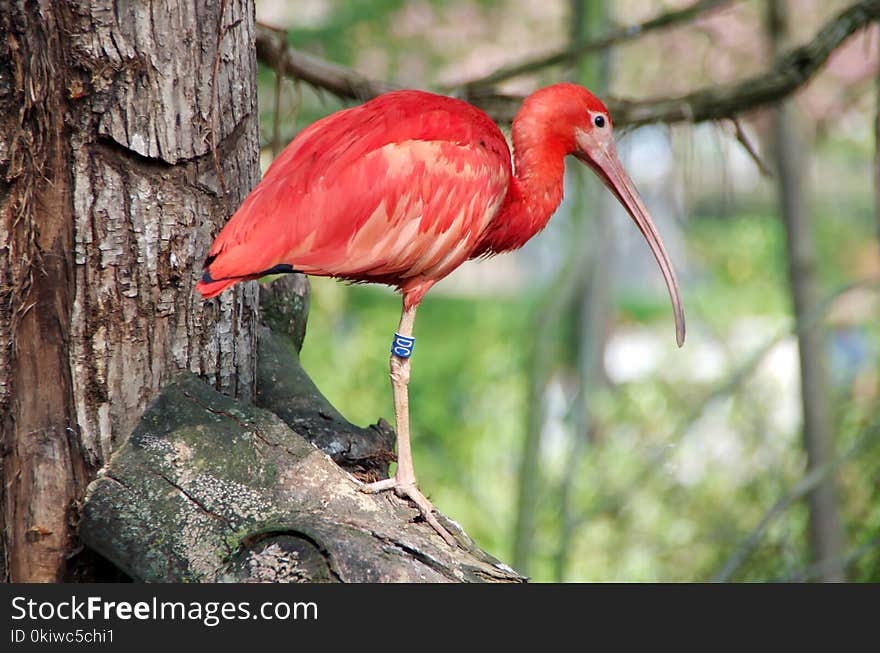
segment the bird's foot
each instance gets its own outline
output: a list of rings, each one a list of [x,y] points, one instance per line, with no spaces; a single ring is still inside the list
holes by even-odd
[[[441,525],[433,513],[435,509],[431,502],[421,493],[414,482],[404,483],[399,482],[396,476],[362,486],[361,491],[368,493],[376,493],[389,490],[393,490],[398,497],[411,499],[419,509],[422,516],[427,522],[444,540],[451,547],[457,547],[456,541],[446,528]]]

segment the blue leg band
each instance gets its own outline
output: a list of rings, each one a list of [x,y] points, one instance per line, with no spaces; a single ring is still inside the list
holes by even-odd
[[[395,333],[391,351],[392,354],[400,358],[406,359],[411,357],[414,346],[415,338],[405,336]]]

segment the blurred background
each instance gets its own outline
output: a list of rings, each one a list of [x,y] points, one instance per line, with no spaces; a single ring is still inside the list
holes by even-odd
[[[421,489],[485,549],[539,581],[880,580],[880,421],[877,362],[880,355],[878,226],[874,172],[880,36],[873,24],[838,47],[817,75],[784,102],[718,121],[616,129],[621,155],[659,226],[681,282],[688,323],[687,343],[677,349],[668,297],[656,264],[635,225],[584,166],[568,165],[565,200],[546,230],[519,252],[464,266],[430,291],[420,310],[410,398],[415,462]],[[630,31],[615,43],[495,82],[494,91],[520,95],[557,81],[577,81],[603,97],[641,99],[672,96],[768,73],[779,54],[808,41],[856,1],[524,0],[257,0],[257,21],[285,32],[288,45],[377,80],[453,94],[503,67],[559,51],[659,17],[663,28]],[[394,416],[387,374],[389,342],[399,315],[399,297],[384,287],[350,286],[312,278],[311,314],[302,355],[304,366],[331,402],[350,420],[363,425]],[[264,168],[302,127],[353,102],[301,81],[284,77],[262,62],[259,81]]]

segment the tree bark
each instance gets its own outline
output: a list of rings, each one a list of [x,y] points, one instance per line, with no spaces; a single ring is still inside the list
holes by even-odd
[[[70,577],[79,500],[95,471],[123,441],[161,386],[182,371],[196,372],[222,392],[248,400],[255,395],[257,288],[244,284],[217,301],[205,303],[191,292],[212,236],[258,179],[253,3],[247,0],[120,3],[100,0],[79,4],[7,1],[0,15],[0,276],[0,420],[2,424],[0,578],[12,581],[55,581]],[[216,165],[209,146],[214,139],[219,151]]]
[[[290,406],[283,419],[268,411],[221,395],[188,373],[167,385],[141,418],[133,434],[89,487],[84,506],[81,534],[84,542],[138,582],[517,582],[525,579],[481,550],[455,524],[440,516],[446,528],[455,534],[460,546],[450,548],[423,519],[414,506],[390,493],[364,494],[346,468],[362,478],[386,477],[393,435],[378,430],[372,439],[387,456],[373,456],[358,428],[323,412],[320,396],[299,368],[292,339],[265,329],[260,336],[261,358],[260,387],[280,384],[289,395]],[[323,419],[334,421],[335,445],[307,426]]]
[[[330,456],[339,466],[365,481],[374,481],[388,477],[388,464],[393,461],[394,431],[384,419],[367,428],[360,428],[347,421],[321,393],[299,364],[299,354],[305,334],[308,314],[309,286],[307,276],[295,274],[275,280],[272,284],[261,286],[261,317],[265,327],[260,330],[257,378],[256,405],[275,414],[297,433]]]
[[[796,322],[802,324],[819,306],[819,285],[812,219],[804,184],[805,158],[797,128],[798,123],[795,107],[787,102],[773,110],[773,146],[778,175],[780,209],[785,225],[789,278]],[[803,437],[808,473],[830,465],[834,458],[834,434],[831,420],[823,329],[819,323],[799,329],[798,337],[803,418]],[[843,559],[845,551],[841,522],[834,484],[834,476],[830,474],[808,494],[810,544],[814,563]],[[772,42],[777,54],[786,30],[786,18],[784,6],[780,0],[769,0],[768,24]],[[825,567],[820,578],[826,582],[845,582],[843,566]]]

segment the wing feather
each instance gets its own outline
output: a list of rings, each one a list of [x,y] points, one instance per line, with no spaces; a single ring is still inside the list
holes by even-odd
[[[415,92],[402,92],[381,97],[366,105],[334,114],[305,129],[282,153],[221,232],[209,252],[211,279],[241,278],[283,263],[312,274],[367,280],[393,277],[402,279],[420,275],[442,276],[466,259],[503,200],[510,180],[510,155],[500,131],[481,111],[454,99]]]

